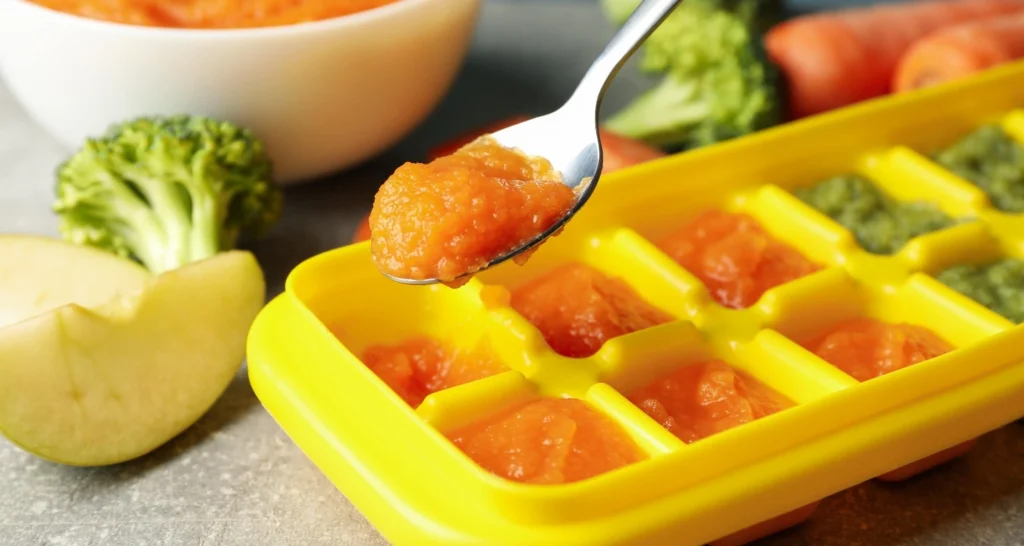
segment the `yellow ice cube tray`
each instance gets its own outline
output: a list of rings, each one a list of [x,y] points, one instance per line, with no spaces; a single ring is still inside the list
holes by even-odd
[[[1024,215],[997,213],[980,190],[931,163],[927,156],[984,123],[997,122],[1024,142],[1024,64],[1016,64],[946,87],[874,101],[720,145],[663,159],[602,177],[591,201],[560,236],[547,242],[524,267],[507,264],[481,275],[460,289],[404,286],[384,279],[371,262],[368,242],[333,250],[306,260],[289,275],[285,293],[270,302],[253,326],[249,342],[249,375],[258,398],[294,441],[388,540],[397,545],[698,545],[786,514],[799,520],[819,499],[935,454],[944,452],[1024,416],[1024,330],[935,280],[930,274],[956,263],[986,261],[1002,255],[1024,256]],[[580,398],[621,425],[649,457],[644,461],[579,482],[551,487],[514,483],[485,472],[443,435],[536,396]],[[552,352],[536,328],[509,308],[484,305],[480,291],[488,285],[514,286],[568,261],[580,261],[625,280],[642,296],[679,320],[610,340],[591,358],[569,359]],[[773,235],[825,267],[821,271],[769,290],[753,307],[738,311],[717,306],[697,279],[659,251],[652,242],[701,211],[714,208],[750,213]],[[629,402],[623,395],[676,367],[712,357],[720,358],[789,398],[795,407],[686,445]],[[917,238],[893,256],[873,255],[859,249],[851,233],[794,197],[790,190],[850,171],[863,174],[895,199],[931,202],[961,223]],[[856,315],[928,326],[958,350],[862,384],[803,349],[795,342]],[[486,338],[510,371],[432,394],[414,410],[358,360],[369,345],[393,343],[424,334],[467,348]]]

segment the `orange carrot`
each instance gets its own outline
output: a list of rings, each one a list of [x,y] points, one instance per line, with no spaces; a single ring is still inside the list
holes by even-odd
[[[656,159],[666,155],[663,151],[643,142],[619,135],[601,127],[599,131],[604,155],[602,173],[607,174],[627,167]]]
[[[796,118],[815,114],[890,93],[894,73],[903,54],[918,40],[938,30],[999,15],[1024,12],[1024,0],[935,0],[855,8],[800,17],[783,23],[770,30],[765,37],[765,45],[771,58],[782,70],[788,80],[790,115]]]
[[[960,79],[1008,62],[1024,58],[1024,14],[991,18],[940,30],[916,42],[900,61],[894,81],[894,89],[898,92],[913,90]]]
[[[369,222],[369,214],[366,214],[361,220],[353,234],[352,241],[353,244],[368,240],[371,238],[371,232]]]

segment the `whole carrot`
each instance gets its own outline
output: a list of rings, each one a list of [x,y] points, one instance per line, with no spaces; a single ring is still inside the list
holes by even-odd
[[[1024,14],[992,18],[947,28],[931,34],[915,43],[900,61],[894,81],[894,89],[899,92],[913,90],[960,79],[996,66],[1024,58]]]
[[[789,88],[789,104],[791,117],[808,116],[886,94],[890,92],[895,70],[903,54],[919,39],[941,29],[1004,14],[1024,12],[1024,0],[934,0],[856,8],[800,17],[775,26],[765,36],[765,46],[770,56],[785,74]]]

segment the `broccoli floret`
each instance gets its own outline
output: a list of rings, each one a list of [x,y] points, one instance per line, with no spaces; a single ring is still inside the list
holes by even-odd
[[[167,271],[235,247],[241,236],[260,236],[279,219],[283,203],[281,190],[272,183],[272,165],[263,145],[252,133],[233,124],[204,117],[203,116],[145,117],[112,127],[100,138],[90,139],[58,168],[55,210],[60,219],[59,228],[63,238],[137,260],[154,273]]]
[[[776,67],[768,60],[761,44],[761,36],[757,29],[757,13],[762,9],[757,0],[737,0],[727,6],[720,0],[692,0],[681,5],[645,43],[641,66],[648,71],[667,72],[660,83],[607,121],[605,125],[609,130],[669,149],[687,149],[711,144],[747,134],[780,123],[783,118],[783,100],[782,79]]]
[[[648,72],[666,72],[674,67],[686,69],[694,63],[704,64],[703,56],[691,54],[698,39],[705,39],[700,28],[706,24],[721,25],[723,20],[733,20],[740,23],[754,33],[758,42],[762,34],[780,21],[783,8],[782,0],[687,0],[673,11],[643,44],[640,65],[641,69]],[[602,0],[601,4],[608,18],[615,24],[622,25],[639,4],[641,0]]]
[[[781,0],[688,0],[676,8],[674,12],[689,10],[695,2],[707,4],[712,4],[718,9],[734,12],[745,16],[749,21],[753,22],[756,29],[764,31],[780,22],[785,11],[785,3]],[[642,0],[600,0],[601,6],[607,18],[616,25],[622,25],[640,4]],[[663,27],[659,27],[656,33]]]

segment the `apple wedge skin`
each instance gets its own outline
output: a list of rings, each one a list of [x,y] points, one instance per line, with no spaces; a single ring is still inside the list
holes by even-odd
[[[153,451],[195,423],[224,392],[243,362],[248,329],[265,302],[265,280],[256,259],[248,252],[230,251],[151,278],[137,295],[119,297],[93,309],[72,304],[0,329],[0,431],[14,443],[43,459],[74,466],[99,466],[125,462]]]

